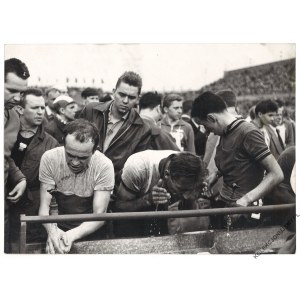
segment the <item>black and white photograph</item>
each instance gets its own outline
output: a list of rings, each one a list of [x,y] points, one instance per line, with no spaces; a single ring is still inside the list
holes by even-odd
[[[295,44],[79,44],[5,45],[5,132],[5,253],[90,254],[252,254],[257,257],[263,254],[294,253],[296,245],[295,172]]]
[[[1,85],[4,93],[2,142],[3,160],[1,178],[2,205],[0,242],[1,298],[46,299],[168,299],[220,298],[225,299],[280,299],[296,297],[297,291],[299,213],[296,198],[297,85],[298,23],[297,6],[295,1],[240,1],[236,0],[184,1],[91,0],[81,1],[4,1],[0,5],[2,72]]]

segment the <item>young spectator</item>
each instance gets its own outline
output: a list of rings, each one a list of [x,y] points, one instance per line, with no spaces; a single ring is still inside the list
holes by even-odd
[[[265,139],[266,143],[274,157],[277,159],[284,149],[284,144],[280,134],[279,130],[276,130],[276,121],[278,110],[278,106],[276,102],[272,100],[263,100],[257,104],[255,110],[256,118],[252,123],[256,125],[263,132]]]
[[[45,116],[46,120],[49,121],[53,119],[56,113],[54,107],[53,103],[58,96],[60,96],[61,93],[57,86],[52,86],[45,90],[45,103],[46,101]]]
[[[278,107],[278,112],[277,117],[275,121],[276,125],[276,129],[280,130],[279,131],[279,134],[283,142],[285,148],[286,147],[287,147],[295,145],[295,140],[293,124],[291,121],[284,117],[285,108],[284,103],[284,102],[280,100],[276,100],[275,102],[277,103]]]
[[[161,120],[162,115],[161,96],[156,93],[149,92],[149,93],[144,94],[141,98],[139,102],[139,109],[140,109],[139,113],[145,124],[147,124],[151,129],[152,134],[151,135],[151,140],[150,144],[149,149],[158,150],[179,150],[175,143],[175,141],[170,134],[163,130],[157,126],[157,122]]]
[[[131,154],[148,149],[151,137],[151,129],[143,121],[137,112],[133,108],[138,100],[142,86],[142,79],[138,74],[129,71],[124,73],[118,80],[112,96],[113,100],[107,102],[93,103],[88,104],[83,110],[79,116],[92,122],[97,126],[100,137],[99,142],[99,149],[113,162],[115,173],[116,187],[120,182],[120,173],[126,160]]]
[[[188,151],[195,154],[194,135],[191,125],[181,119],[183,102],[183,97],[177,94],[169,94],[164,97],[163,103],[163,107],[165,114],[161,121],[161,128],[166,131],[170,133],[175,140],[178,147],[181,151]]]
[[[216,152],[215,160],[218,170],[209,176],[207,183],[209,188],[215,183],[220,176],[223,176],[223,185],[220,192],[219,201],[223,201],[225,206],[249,206],[264,196],[283,180],[283,174],[278,164],[266,145],[261,131],[252,124],[238,118],[233,114],[228,111],[225,102],[219,96],[211,92],[205,92],[195,99],[193,107],[194,115],[198,118],[198,122],[206,127],[208,131],[220,136],[220,141],[217,147]],[[244,221],[240,215],[230,217],[232,222],[238,224],[238,221],[243,227]]]

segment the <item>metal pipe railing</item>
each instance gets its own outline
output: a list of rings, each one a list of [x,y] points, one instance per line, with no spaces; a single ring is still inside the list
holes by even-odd
[[[250,213],[257,213],[275,211],[280,211],[295,208],[296,204],[284,204],[280,205],[259,206],[241,207],[218,208],[208,209],[192,210],[166,211],[144,212],[132,212],[112,213],[90,214],[57,215],[49,216],[29,216],[21,215],[21,222],[34,223],[54,223],[59,222],[82,221],[97,221],[120,220],[136,219],[163,218],[171,218],[194,217],[217,215],[245,214]]]

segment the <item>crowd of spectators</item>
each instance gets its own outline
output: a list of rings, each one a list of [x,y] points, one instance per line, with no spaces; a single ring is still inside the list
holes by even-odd
[[[290,94],[295,92],[295,59],[286,60],[257,66],[225,72],[224,77],[200,89],[199,93],[202,93],[206,91],[216,91],[230,88],[235,92],[237,96],[256,95],[272,94],[277,93]]]

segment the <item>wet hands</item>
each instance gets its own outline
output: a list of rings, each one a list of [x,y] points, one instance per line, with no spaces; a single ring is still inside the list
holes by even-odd
[[[46,253],[51,254],[59,253],[60,254],[64,254],[69,252],[72,246],[74,240],[72,235],[70,231],[66,232],[58,228],[56,224],[54,224],[48,232],[48,238],[46,244]]]
[[[149,200],[151,204],[156,204],[154,205],[162,204],[166,204],[171,197],[171,196],[163,186],[163,181],[164,180],[160,179],[157,184],[152,189],[150,194],[150,198]]]

